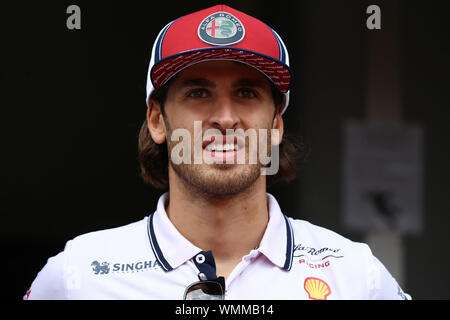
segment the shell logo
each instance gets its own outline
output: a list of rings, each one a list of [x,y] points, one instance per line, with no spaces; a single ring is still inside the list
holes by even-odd
[[[326,300],[329,295],[331,294],[331,290],[328,284],[324,281],[320,279],[313,277],[309,277],[305,279],[304,284],[304,288],[307,292],[310,299],[317,300]]]

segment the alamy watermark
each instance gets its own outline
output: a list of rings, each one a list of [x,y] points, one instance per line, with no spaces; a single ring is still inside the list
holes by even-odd
[[[366,25],[369,30],[372,30],[377,29],[377,30],[381,29],[381,10],[379,6],[377,5],[369,5],[366,10],[366,13],[371,15],[367,18],[366,23]]]
[[[70,30],[80,30],[81,28],[81,10],[79,6],[77,5],[71,5],[67,7],[66,12],[67,14],[71,14],[67,17],[66,23],[66,27]]]
[[[77,5],[71,4],[66,9],[66,14],[70,14],[69,15],[66,20],[66,27],[70,30],[81,30],[81,8]],[[366,13],[371,15],[366,19],[366,27],[370,30],[378,29],[377,30],[381,29],[381,8],[377,5],[369,5],[366,10]]]
[[[172,131],[170,138],[170,142],[173,146],[170,152],[170,156],[172,163],[176,165],[185,164],[256,164],[258,163],[262,165],[261,174],[266,175],[274,175],[278,172],[279,166],[279,151],[280,133],[278,129],[255,129],[251,128],[244,131],[243,129],[225,129],[225,136],[220,130],[212,128],[202,132],[202,121],[194,121],[194,128],[193,137],[189,130],[182,128],[178,128]]]

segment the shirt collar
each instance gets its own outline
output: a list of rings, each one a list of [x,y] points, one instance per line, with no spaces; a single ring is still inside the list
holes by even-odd
[[[286,270],[290,270],[292,265],[293,258],[294,236],[291,224],[289,218],[283,214],[276,199],[271,194],[267,193],[267,198],[269,213],[269,221],[259,247],[258,250],[262,253],[274,264]]]
[[[166,203],[169,199],[169,192],[165,193],[159,198],[156,212],[150,215],[148,219],[148,233],[151,246],[157,260],[165,271],[169,271],[179,266],[196,255],[202,250],[194,245],[189,241],[177,230],[168,217],[165,208]]]
[[[202,251],[185,238],[175,227],[169,219],[164,206],[169,198],[169,193],[165,193],[158,199],[157,210],[148,217],[148,234],[151,246],[156,258],[164,270],[169,271],[176,268]],[[257,249],[269,259],[274,264],[286,270],[290,270],[292,263],[294,242],[292,228],[289,219],[282,212],[275,198],[267,192],[267,197],[269,212],[269,221],[259,247]]]

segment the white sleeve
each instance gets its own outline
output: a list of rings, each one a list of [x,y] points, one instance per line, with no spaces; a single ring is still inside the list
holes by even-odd
[[[370,299],[379,300],[411,300],[411,296],[403,292],[397,282],[385,267],[376,257],[372,256],[371,259],[368,272],[369,272],[367,285],[370,290]]]
[[[61,300],[66,299],[65,277],[65,250],[57,255],[48,259],[46,264],[38,274],[31,286],[23,298],[25,300],[30,300],[34,299],[39,300]]]

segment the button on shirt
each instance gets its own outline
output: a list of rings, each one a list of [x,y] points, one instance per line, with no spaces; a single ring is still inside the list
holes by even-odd
[[[206,252],[192,244],[176,229],[167,216],[165,209],[168,199],[168,192],[160,197],[155,212],[142,220],[122,227],[88,233],[67,242],[64,251],[49,259],[32,284],[24,299],[183,299],[184,292],[189,285],[199,280],[199,272],[209,279],[217,277],[214,266],[212,252]],[[226,280],[226,299],[311,299],[315,300],[350,299],[405,299],[409,298],[378,259],[374,257],[366,244],[353,242],[329,230],[313,225],[306,221],[289,218],[282,213],[276,199],[268,193],[269,221],[259,246],[245,255]]]

